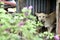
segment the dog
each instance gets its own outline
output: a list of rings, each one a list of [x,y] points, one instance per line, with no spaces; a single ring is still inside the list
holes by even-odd
[[[56,12],[55,11],[53,12],[49,13],[51,14],[39,13],[35,13],[38,18],[39,21],[43,23],[43,25],[47,28],[48,32],[51,32],[54,26],[56,18]]]

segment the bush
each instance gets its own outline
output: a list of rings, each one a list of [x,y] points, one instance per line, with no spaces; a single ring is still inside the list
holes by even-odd
[[[25,7],[22,9],[22,13],[18,13],[10,14],[8,13],[6,14],[4,9],[2,8],[3,9],[0,13],[0,40],[38,40],[42,38],[39,38],[36,31],[38,29],[36,29],[38,25],[42,26],[43,24],[42,23],[38,24],[40,23],[36,24],[36,17],[32,15],[31,16],[31,12],[32,6],[28,7],[30,8]]]
[[[37,33],[37,31],[36,31],[38,26],[40,26],[40,27],[44,25],[40,22],[41,23],[37,22],[39,23],[36,23],[36,17],[32,15],[31,14],[32,9],[31,11],[32,7],[33,6],[28,6],[30,7],[25,7],[22,9],[22,13],[17,13],[11,14],[7,13],[6,15],[5,11],[6,12],[3,8],[3,6],[0,10],[1,10],[0,13],[0,40],[44,40],[46,36],[48,38],[50,39],[48,40],[53,40],[54,34],[46,32],[42,33]]]

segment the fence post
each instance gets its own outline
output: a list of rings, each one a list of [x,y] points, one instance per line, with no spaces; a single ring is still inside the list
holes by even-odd
[[[16,7],[17,11],[15,12],[20,13],[22,8],[26,6],[26,0],[16,0]]]
[[[20,13],[19,4],[19,0],[16,0],[16,12],[19,13]]]
[[[60,15],[59,12],[60,14],[59,10],[60,12],[60,0],[57,0],[57,1],[56,5],[57,3],[56,8],[56,17],[57,21],[56,25],[57,23],[56,29],[56,33],[59,34],[60,34],[60,17],[59,19]]]

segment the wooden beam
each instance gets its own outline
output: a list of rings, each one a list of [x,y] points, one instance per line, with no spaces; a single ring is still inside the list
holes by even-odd
[[[56,33],[59,34],[60,34],[60,21],[59,14],[60,16],[59,12],[60,14],[59,10],[60,12],[59,8],[60,0],[57,0],[56,5],[57,3],[56,8],[56,18],[57,22],[56,25],[57,23],[56,28]]]
[[[25,7],[26,3],[24,2],[27,0],[18,0],[16,1],[17,13],[20,13],[22,8]]]

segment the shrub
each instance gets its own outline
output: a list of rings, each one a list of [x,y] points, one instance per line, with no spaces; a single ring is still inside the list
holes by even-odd
[[[36,33],[38,32],[36,32],[36,28],[38,25],[42,26],[43,24],[42,23],[38,24],[36,24],[36,17],[32,15],[31,16],[31,12],[32,6],[28,7],[30,8],[25,7],[22,9],[22,13],[18,13],[10,14],[9,13],[5,14],[5,11],[2,11],[5,9],[1,8],[3,9],[0,13],[0,40],[22,40],[20,39],[25,40],[37,40],[41,39],[41,37],[40,39]],[[20,34],[19,35],[19,33],[20,33]],[[21,35],[21,33],[22,33],[22,34]]]

